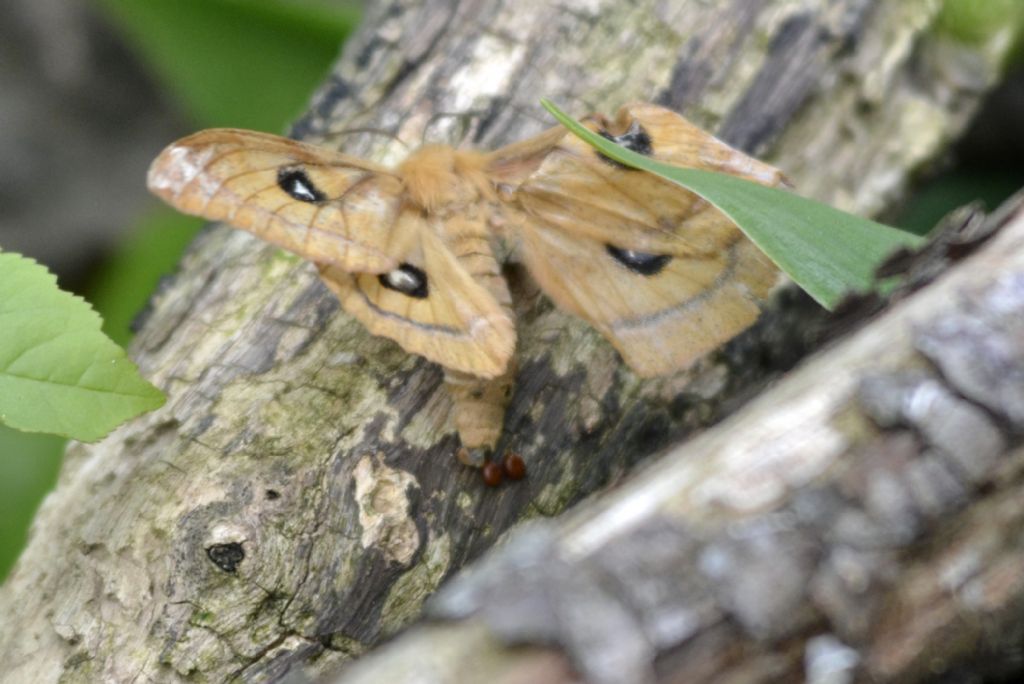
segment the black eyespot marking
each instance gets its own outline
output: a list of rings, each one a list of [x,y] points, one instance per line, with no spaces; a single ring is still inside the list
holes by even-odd
[[[633,272],[646,276],[652,276],[660,273],[672,259],[671,255],[661,255],[645,253],[626,249],[621,249],[609,244],[605,248],[613,258]]]
[[[303,169],[290,167],[279,168],[277,180],[279,187],[296,200],[312,203],[322,202],[327,198],[320,189],[316,187]]]
[[[410,264],[404,263],[396,269],[378,276],[380,283],[386,288],[394,290],[411,297],[425,299],[428,295],[428,281],[426,273],[419,268]]]
[[[241,544],[236,542],[212,545],[206,549],[207,554],[210,560],[222,570],[229,573],[235,573],[238,566],[245,557],[245,553]]]
[[[634,120],[629,129],[621,135],[615,136],[604,130],[597,131],[601,136],[611,141],[621,145],[632,151],[650,157],[653,153],[652,141],[649,135],[639,122]],[[605,162],[617,168],[629,170],[635,170],[616,161],[597,151],[598,156]]]

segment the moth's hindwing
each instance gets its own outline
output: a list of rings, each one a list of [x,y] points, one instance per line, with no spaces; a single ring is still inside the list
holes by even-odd
[[[545,157],[539,167],[518,189],[513,197],[527,217],[521,228],[522,258],[543,289],[561,307],[591,323],[613,343],[630,366],[641,375],[658,375],[680,370],[751,325],[759,315],[761,302],[777,280],[777,270],[726,216],[698,196],[660,178],[613,162],[574,136],[566,135]],[[671,164],[728,173],[773,186],[783,179],[776,170],[733,149],[670,111],[653,105],[639,104],[622,108],[613,123],[596,116],[587,123],[594,130],[638,152]]]
[[[396,240],[408,243],[410,248],[402,251],[398,268],[382,274],[353,274],[335,266],[323,265],[319,269],[326,283],[338,296],[344,309],[366,326],[370,332],[396,340],[406,350],[423,356],[448,368],[486,378],[500,376],[505,370],[515,347],[515,330],[510,311],[488,288],[486,280],[470,271],[438,233],[445,229],[423,225],[428,219],[410,208],[397,220]],[[496,271],[496,265],[484,241],[485,256]]]

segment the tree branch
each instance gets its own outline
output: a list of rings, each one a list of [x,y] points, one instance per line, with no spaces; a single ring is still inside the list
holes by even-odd
[[[749,681],[854,680],[907,682],[1007,676],[1019,666],[1020,606],[1024,600],[1023,525],[1024,411],[1024,190],[988,223],[1000,232],[980,251],[840,344],[824,351],[721,424],[660,456],[652,465],[618,489],[556,521],[526,526],[445,587],[428,603],[428,614],[459,622],[418,626],[347,670],[336,682],[561,682],[574,680],[569,661],[592,682]]]
[[[59,485],[37,515],[32,541],[0,594],[0,653],[13,680],[270,680],[300,664],[313,673],[366,650],[413,619],[442,579],[488,548],[501,533],[522,519],[555,514],[630,470],[636,462],[729,413],[801,357],[824,318],[804,297],[785,294],[771,304],[762,325],[687,373],[650,383],[634,378],[596,333],[527,295],[522,281],[513,281],[520,308],[517,384],[499,449],[514,449],[528,462],[529,477],[518,485],[491,492],[453,458],[456,441],[438,369],[369,334],[343,315],[310,266],[240,233],[214,228],[194,242],[174,280],[158,293],[132,350],[144,372],[170,394],[166,406],[95,445],[70,447]],[[592,3],[396,0],[376,4],[294,132],[379,161],[395,161],[405,150],[391,136],[414,145],[425,139],[491,148],[550,126],[536,100],[547,95],[579,114],[637,100],[658,100],[784,169],[805,194],[870,214],[898,199],[910,176],[961,130],[997,73],[996,47],[957,45],[935,28],[938,8],[931,2],[886,3],[879,0]]]

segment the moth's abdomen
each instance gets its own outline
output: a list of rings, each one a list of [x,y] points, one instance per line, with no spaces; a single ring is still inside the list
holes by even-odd
[[[503,374],[488,379],[446,368],[445,381],[454,402],[454,420],[463,446],[471,450],[478,449],[493,450],[502,433],[505,412],[514,378],[514,362],[511,358],[512,349],[508,349],[510,358]],[[466,207],[437,225],[443,240],[463,271],[477,284],[483,287],[503,313],[502,319],[511,323],[514,319],[509,290],[493,251],[490,233],[487,228],[487,206],[480,203]],[[514,344],[514,325],[509,330]]]
[[[493,451],[502,433],[504,418],[514,379],[514,370],[511,366],[503,375],[495,378],[485,379],[445,368],[445,384],[454,402],[454,422],[463,446],[469,450],[482,449],[488,451]]]
[[[489,240],[484,239],[477,241],[467,241],[458,246],[454,251],[459,262],[469,275],[491,293],[497,302],[511,314],[511,297],[499,265],[493,253]]]

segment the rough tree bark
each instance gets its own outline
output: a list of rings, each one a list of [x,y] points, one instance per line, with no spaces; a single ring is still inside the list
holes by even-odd
[[[457,444],[437,368],[369,335],[343,315],[310,266],[239,233],[217,228],[204,234],[183,259],[179,273],[156,297],[132,350],[144,372],[170,394],[166,407],[125,427],[98,445],[70,447],[58,487],[40,510],[29,546],[0,594],[0,652],[10,681],[271,681],[292,668],[316,673],[362,652],[418,615],[423,601],[440,583],[521,519],[553,515],[626,472],[636,462],[727,414],[798,360],[824,316],[792,292],[773,301],[761,325],[691,371],[658,382],[636,380],[596,334],[533,298],[520,305],[519,374],[500,449],[515,449],[527,460],[531,475],[522,483],[492,492],[451,458]],[[494,147],[550,126],[536,99],[549,96],[579,114],[639,99],[664,103],[785,170],[802,192],[861,213],[875,214],[898,200],[909,178],[960,132],[985,91],[995,80],[1005,44],[961,45],[941,31],[935,0],[767,0],[720,3],[479,1],[396,0],[372,4],[370,15],[294,132],[377,160],[394,161],[404,152],[392,137]]]
[[[462,621],[416,627],[330,681],[452,683],[573,681],[575,668],[596,684],[624,682],[933,681],[1010,681],[1019,676],[1024,593],[1022,468],[1024,424],[1024,191],[984,226],[999,231],[978,253],[953,266],[927,259],[917,272],[949,271],[836,346],[816,356],[722,423],[663,454],[628,483],[554,521],[525,526],[429,600],[427,614]]]

